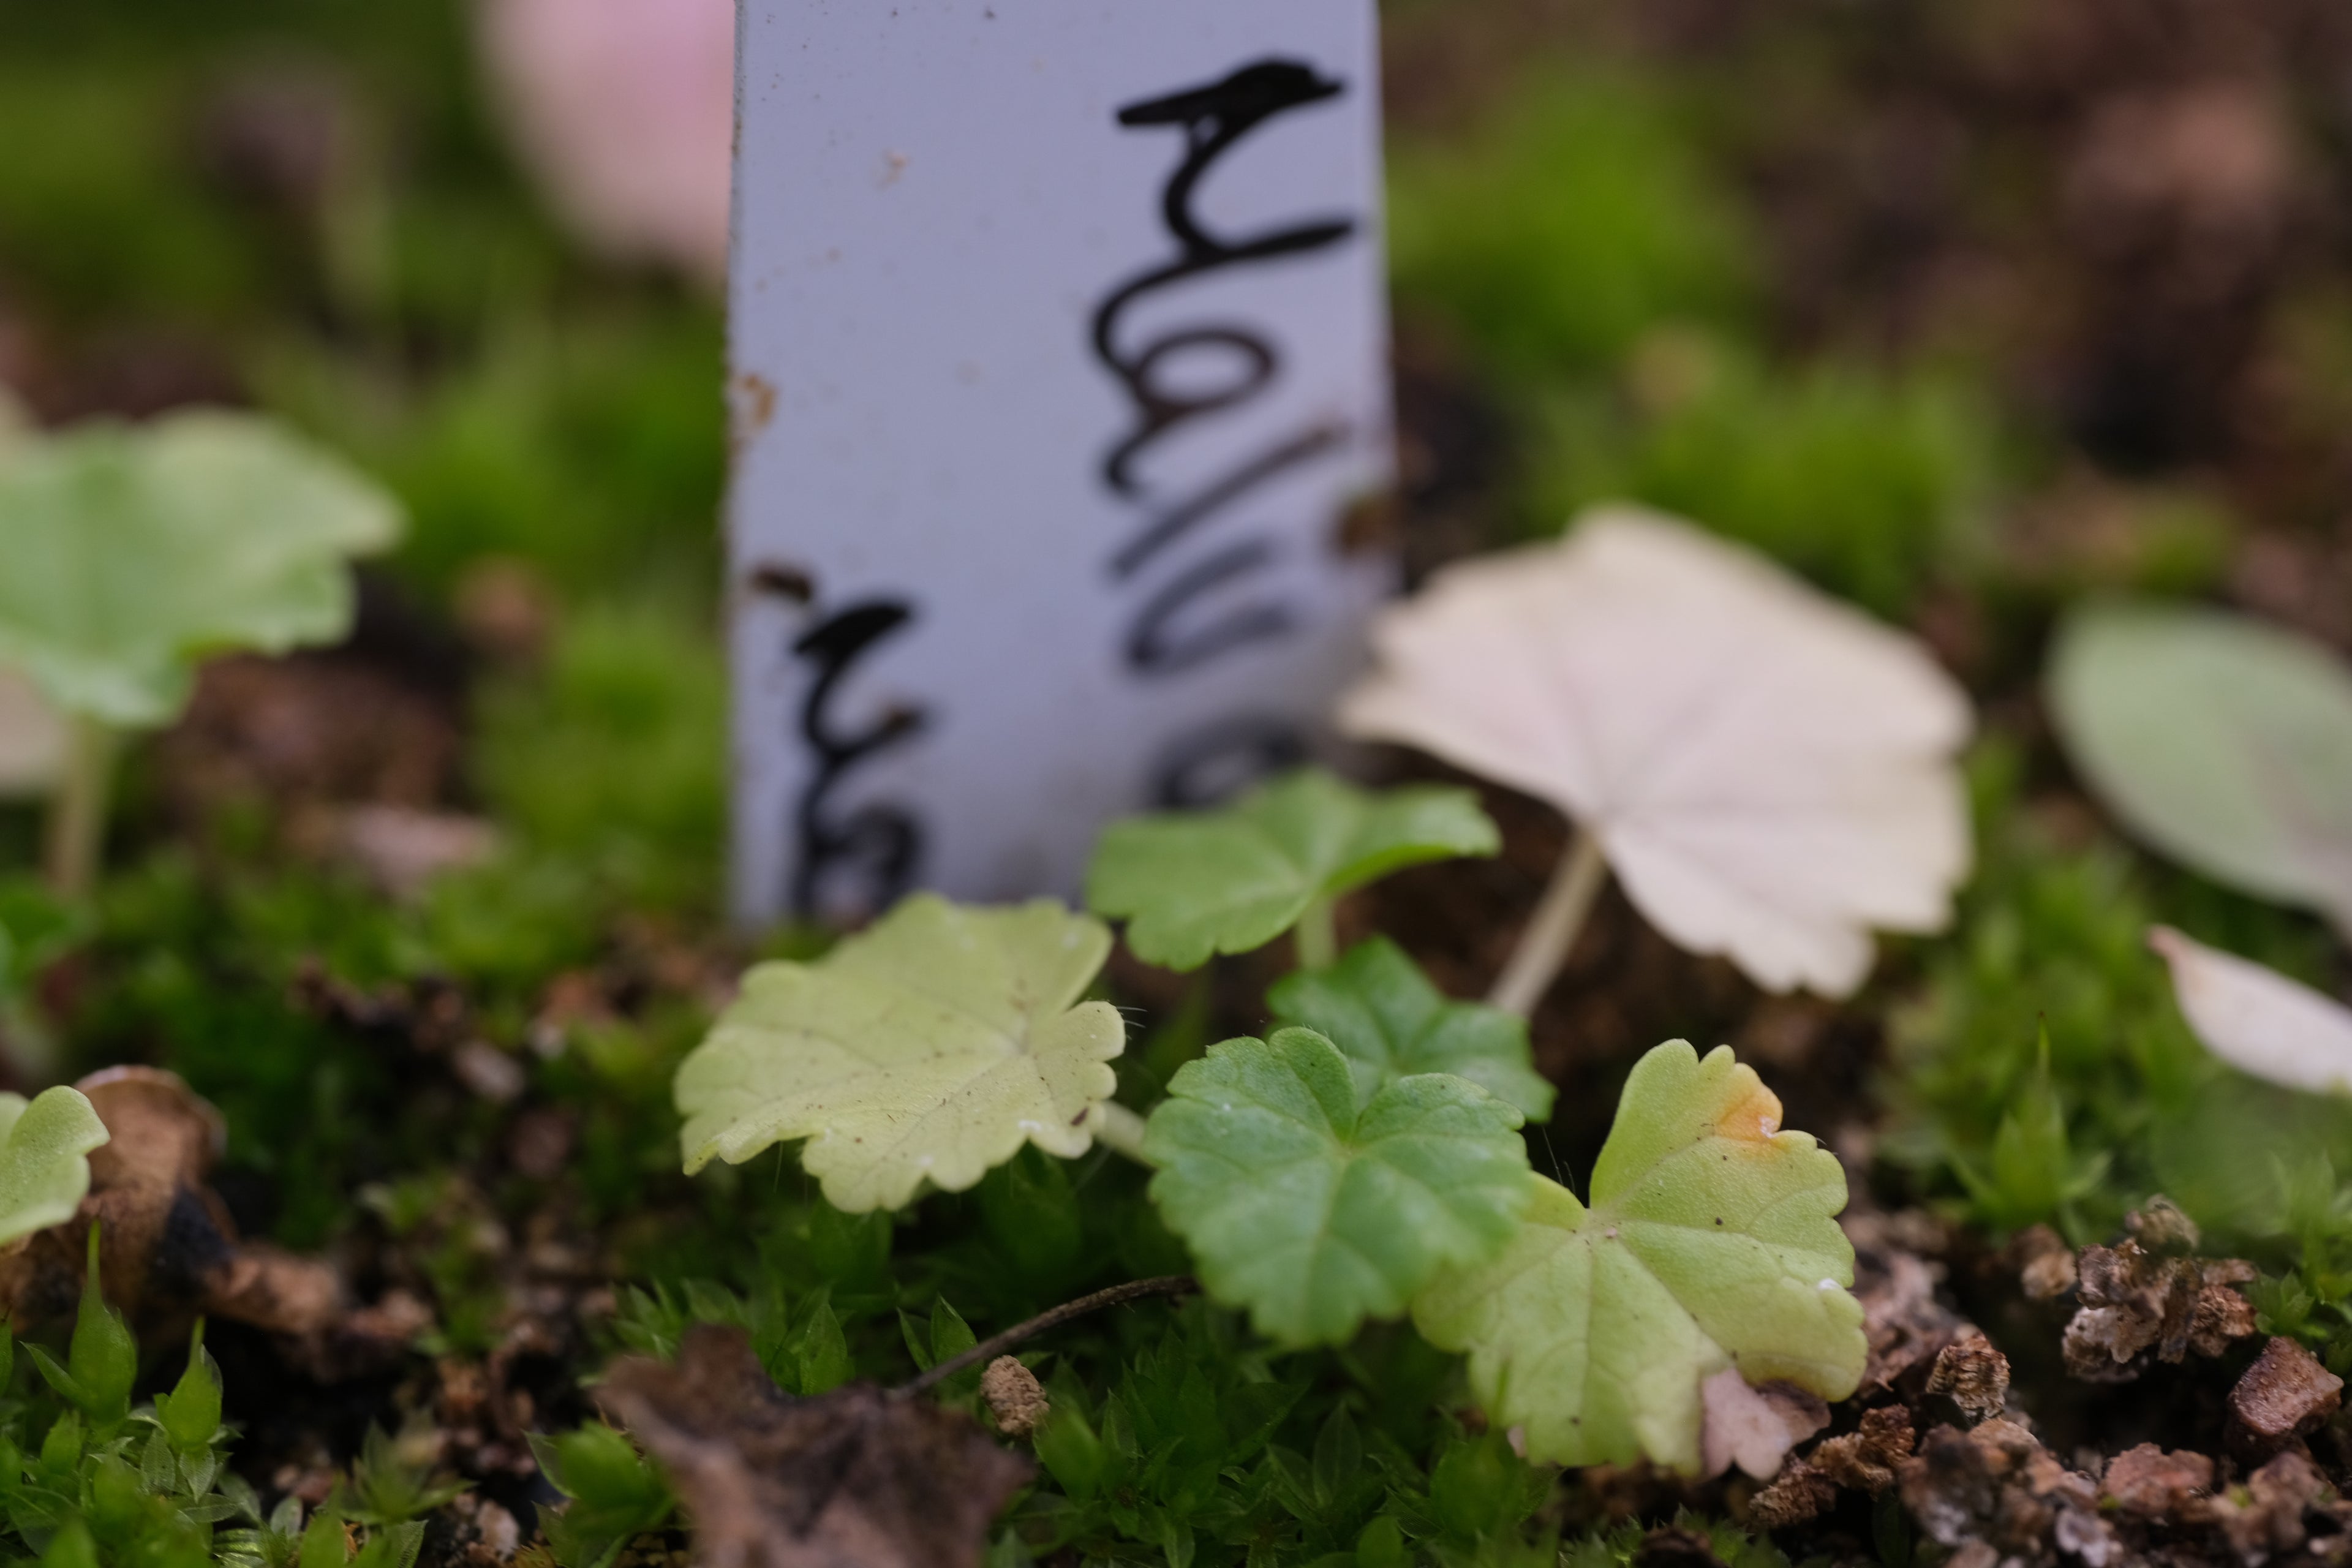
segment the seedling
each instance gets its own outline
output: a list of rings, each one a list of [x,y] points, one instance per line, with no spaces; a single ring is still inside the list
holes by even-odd
[[[1442,1271],[1487,1260],[1507,1241],[1529,1194],[1519,1111],[1464,1079],[1437,1072],[1402,1077],[1380,1089],[1360,1110],[1349,1061],[1330,1041],[1308,1029],[1287,1028],[1269,1038],[1228,1040],[1179,1071],[1148,1124],[1143,1153],[1159,1168],[1150,1191],[1168,1224],[1191,1244],[1211,1293],[1250,1310],[1259,1331],[1288,1344],[1345,1342],[1367,1317],[1395,1316]]]
[[[1592,512],[1562,542],[1483,558],[1445,570],[1419,598],[1388,611],[1374,631],[1380,668],[1343,702],[1340,722],[1354,735],[1408,743],[1555,805],[1581,827],[1488,1000],[1524,1016],[1556,976],[1611,868],[1648,920],[1685,949],[1725,953],[1766,988],[1851,994],[1872,966],[1871,929],[1939,930],[1969,858],[1966,806],[1952,759],[1971,727],[1966,697],[1915,642],[1810,589],[1759,556],[1660,515],[1618,507]]]
[[[1252,952],[1294,928],[1301,966],[1321,968],[1336,955],[1331,904],[1339,895],[1407,866],[1460,856],[1493,856],[1500,837],[1468,790],[1423,786],[1371,795],[1318,770],[1307,769],[1273,780],[1224,810],[1154,814],[1114,824],[1103,836],[1088,874],[1087,900],[1098,914],[1127,919],[1126,942],[1139,958],[1179,970],[1197,968],[1213,954]]]
[[[1550,1088],[1531,1071],[1523,1021],[1493,1008],[1444,999],[1391,942],[1367,942],[1330,968],[1289,975],[1269,999],[1279,1017],[1316,1024],[1223,1041],[1177,1071],[1146,1122],[1108,1100],[1122,1026],[1106,1004],[1076,1002],[1108,952],[1108,930],[1050,902],[972,910],[919,894],[815,964],[765,964],[677,1076],[688,1170],[796,1139],[835,1210],[901,1207],[929,1185],[960,1192],[1030,1143],[1069,1159],[1097,1142],[1154,1168],[1149,1196],[1193,1255],[1199,1275],[1136,1281],[1047,1312],[981,1343],[942,1299],[925,1323],[900,1314],[921,1390],[1082,1313],[1113,1302],[1204,1288],[1282,1347],[1348,1342],[1366,1321],[1409,1312],[1433,1344],[1471,1352],[1474,1386],[1497,1423],[1528,1426],[1531,1457],[1570,1463],[1642,1457],[1695,1468],[1703,1383],[1728,1367],[1748,1380],[1785,1376],[1833,1398],[1851,1392],[1861,1367],[1860,1309],[1849,1295],[1853,1254],[1832,1218],[1846,1201],[1843,1167],[1805,1135],[1779,1131],[1780,1102],[1724,1049],[1702,1061],[1676,1041],[1638,1065],[1594,1180],[1593,1207],[1530,1173],[1519,1127],[1550,1107]],[[1037,1434],[1038,1453],[1076,1498],[1098,1483],[1105,1445],[1080,1415],[1055,1414]],[[749,1327],[762,1363],[786,1386],[805,1374],[810,1351],[781,1306],[702,1313]],[[640,1297],[649,1344],[683,1342],[676,1306]]]
[[[924,1184],[961,1192],[1029,1142],[1066,1158],[1084,1153],[1103,1129],[1102,1108],[1117,1086],[1109,1062],[1124,1049],[1124,1025],[1108,1003],[1078,1001],[1110,951],[1108,929],[1048,900],[1001,910],[965,910],[927,894],[905,900],[884,920],[814,963],[770,963],[747,974],[742,994],[678,1070],[676,1084],[688,1173],[718,1157],[737,1164],[779,1142],[806,1139],[802,1161],[835,1207],[850,1213],[904,1206]]]
[[[1516,1237],[1492,1264],[1438,1279],[1413,1303],[1414,1322],[1434,1344],[1469,1353],[1472,1387],[1495,1422],[1523,1426],[1528,1457],[1570,1466],[1648,1458],[1692,1474],[1701,1468],[1702,1384],[1727,1366],[1752,1383],[1784,1378],[1832,1400],[1853,1393],[1866,1358],[1860,1306],[1850,1294],[1853,1252],[1834,1219],[1848,1196],[1842,1166],[1808,1134],[1780,1131],[1780,1102],[1724,1047],[1704,1058],[1676,1040],[1654,1048],[1635,1066],[1593,1173],[1590,1206],[1556,1184],[1530,1174],[1535,1195]]]
[[[342,636],[353,612],[347,558],[390,546],[401,532],[400,510],[387,495],[340,461],[264,418],[210,412],[177,415],[135,429],[98,424],[51,438],[21,440],[0,451],[0,525],[9,539],[8,570],[0,575],[0,664],[17,668],[68,721],[70,734],[49,826],[48,873],[60,889],[79,896],[94,879],[113,759],[123,731],[167,724],[186,701],[200,658],[233,647],[276,652]]]

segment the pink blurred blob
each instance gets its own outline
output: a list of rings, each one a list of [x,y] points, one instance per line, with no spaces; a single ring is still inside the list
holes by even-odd
[[[616,259],[666,264],[715,286],[725,279],[732,117],[733,0],[481,0],[482,48],[517,146],[562,215],[591,245]]]

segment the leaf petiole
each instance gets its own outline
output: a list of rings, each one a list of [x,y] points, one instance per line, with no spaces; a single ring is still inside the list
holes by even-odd
[[[47,874],[53,890],[67,900],[86,900],[96,886],[114,769],[120,747],[120,732],[102,721],[79,713],[71,717],[65,774],[50,804],[47,818],[45,853]]]
[[[1152,1164],[1143,1152],[1145,1121],[1141,1116],[1115,1101],[1104,1100],[1092,1107],[1088,1118],[1088,1128],[1097,1142],[1114,1152],[1148,1167]]]
[[[1338,957],[1334,899],[1326,893],[1310,899],[1299,916],[1293,935],[1297,965],[1302,971],[1316,971],[1328,968]]]
[[[1593,902],[1608,877],[1608,867],[1595,834],[1580,830],[1570,851],[1563,856],[1520,939],[1487,998],[1490,1005],[1523,1017],[1530,1016],[1571,953]]]

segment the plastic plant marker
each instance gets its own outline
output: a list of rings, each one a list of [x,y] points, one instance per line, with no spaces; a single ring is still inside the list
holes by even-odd
[[[110,1134],[89,1100],[76,1089],[61,1086],[48,1089],[29,1101],[16,1094],[0,1094],[0,1246],[72,1218],[90,1186],[88,1153],[110,1142]]]
[[[24,670],[52,705],[68,713],[119,728],[166,723],[185,701],[198,657],[239,646],[271,652],[340,637],[349,626],[354,600],[346,559],[389,547],[401,532],[401,511],[389,496],[345,464],[264,418],[199,411],[173,416],[139,428],[100,425],[17,448],[0,462],[0,529],[9,540],[8,571],[0,574],[0,662]]]
[[[1113,824],[1102,836],[1087,877],[1087,901],[1098,914],[1127,918],[1126,942],[1145,961],[1180,970],[1198,967],[1216,952],[1244,952],[1264,945],[1301,921],[1315,905],[1406,866],[1460,856],[1495,854],[1500,835],[1467,789],[1420,786],[1376,793],[1360,790],[1319,770],[1307,769],[1274,780],[1224,809],[1141,816]]]
[[[1366,1319],[1398,1315],[1433,1278],[1492,1258],[1510,1237],[1530,1194],[1519,1111],[1467,1081],[1440,1073],[1402,1078],[1380,1089],[1360,1110],[1349,1061],[1330,1041],[1308,1029],[1286,1028],[1265,1041],[1246,1037],[1223,1042],[1178,1071],[1146,1128],[1145,1152],[1158,1167],[1150,1190],[1169,1225],[1191,1245],[1202,1281],[1216,1299],[1248,1309],[1259,1331],[1290,1345],[1344,1342]]]
[[[1360,499],[1393,482],[1377,7],[1364,0],[1184,0],[1183,5],[1034,5],[918,0],[903,5],[740,5],[729,331],[732,461],[728,496],[736,768],[734,909],[747,921],[790,912],[856,924],[918,887],[984,901],[1076,889],[1103,826],[1136,810],[1205,805],[1314,753],[1397,568],[1394,551],[1370,539],[1332,547]],[[503,0],[583,32],[578,0]],[[613,100],[589,107],[601,138],[636,129]],[[690,10],[706,0],[592,0],[611,11]]]
[[[2352,937],[2352,672],[2318,643],[2242,616],[2202,608],[2116,604],[2074,615],[2062,633],[2048,675],[2049,707],[2069,756],[2104,803],[2141,839],[2200,872],[2253,894],[2323,911],[2341,932]]]
[[[1359,944],[1328,969],[1294,973],[1271,987],[1267,1000],[1279,1024],[1312,1028],[1332,1041],[1348,1058],[1360,1107],[1384,1086],[1406,1075],[1448,1072],[1476,1084],[1538,1122],[1549,1118],[1556,1090],[1532,1068],[1527,1025],[1521,1017],[1498,1008],[1450,1000],[1436,989],[1402,950],[1385,937],[1376,937]]]
[[[1687,1043],[1674,1040],[1651,1050],[1633,1068],[1593,1174],[1589,1208],[1561,1185],[1530,1175],[1536,1196],[1517,1235],[1495,1262],[1441,1277],[1413,1302],[1416,1327],[1439,1348],[1468,1352],[1472,1388],[1496,1426],[1523,1426],[1528,1458],[1572,1466],[1648,1458],[1689,1474],[1700,1470],[1704,1383],[1728,1366],[1753,1383],[1782,1378],[1832,1400],[1854,1390],[1866,1356],[1862,1308],[1850,1293],[1853,1251],[1834,1219],[1848,1197],[1843,1167],[1808,1134],[1780,1131],[1780,1101],[1723,1047],[1701,1059]]]
[[[1045,899],[1005,908],[961,908],[932,895],[916,895],[814,963],[765,963],[746,975],[740,995],[679,1068],[675,1084],[688,1173],[717,1158],[738,1164],[776,1142],[806,1139],[802,1162],[835,1208],[849,1213],[903,1206],[924,1184],[961,1192],[1029,1142],[1063,1158],[1083,1154],[1092,1143],[1091,1116],[1116,1087],[1109,1061],[1123,1050],[1124,1024],[1108,1003],[1078,1000],[1109,952],[1111,936],[1101,923]]]
[[[1618,506],[1590,512],[1562,541],[1465,562],[1440,573],[1419,597],[1387,611],[1374,630],[1378,668],[1343,701],[1341,726],[1358,736],[1404,742],[1553,804],[1575,820],[1643,914],[1680,946],[1726,955],[1766,988],[1850,994],[1871,968],[1873,928],[1917,932],[1940,929],[1970,857],[1966,801],[1953,759],[1972,727],[1966,697],[1916,642],[1811,589],[1757,554],[1659,514]]]
[[[2198,942],[2176,930],[2159,926],[2149,932],[2149,944],[2165,959],[2170,970],[2177,1001],[2192,1032],[2215,1056],[2240,1071],[2284,1088],[2315,1093],[2352,1094],[2352,1008],[2271,968]]]

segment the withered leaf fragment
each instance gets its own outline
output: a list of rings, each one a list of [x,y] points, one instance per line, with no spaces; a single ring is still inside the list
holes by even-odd
[[[695,1527],[698,1562],[706,1568],[978,1568],[992,1520],[1032,1473],[1028,1461],[996,1446],[971,1419],[921,1398],[897,1398],[869,1384],[853,1384],[815,1398],[797,1399],[781,1393],[762,1371],[742,1330],[704,1324],[687,1334],[675,1365],[636,1356],[614,1362],[596,1393],[600,1403],[664,1467]]]

